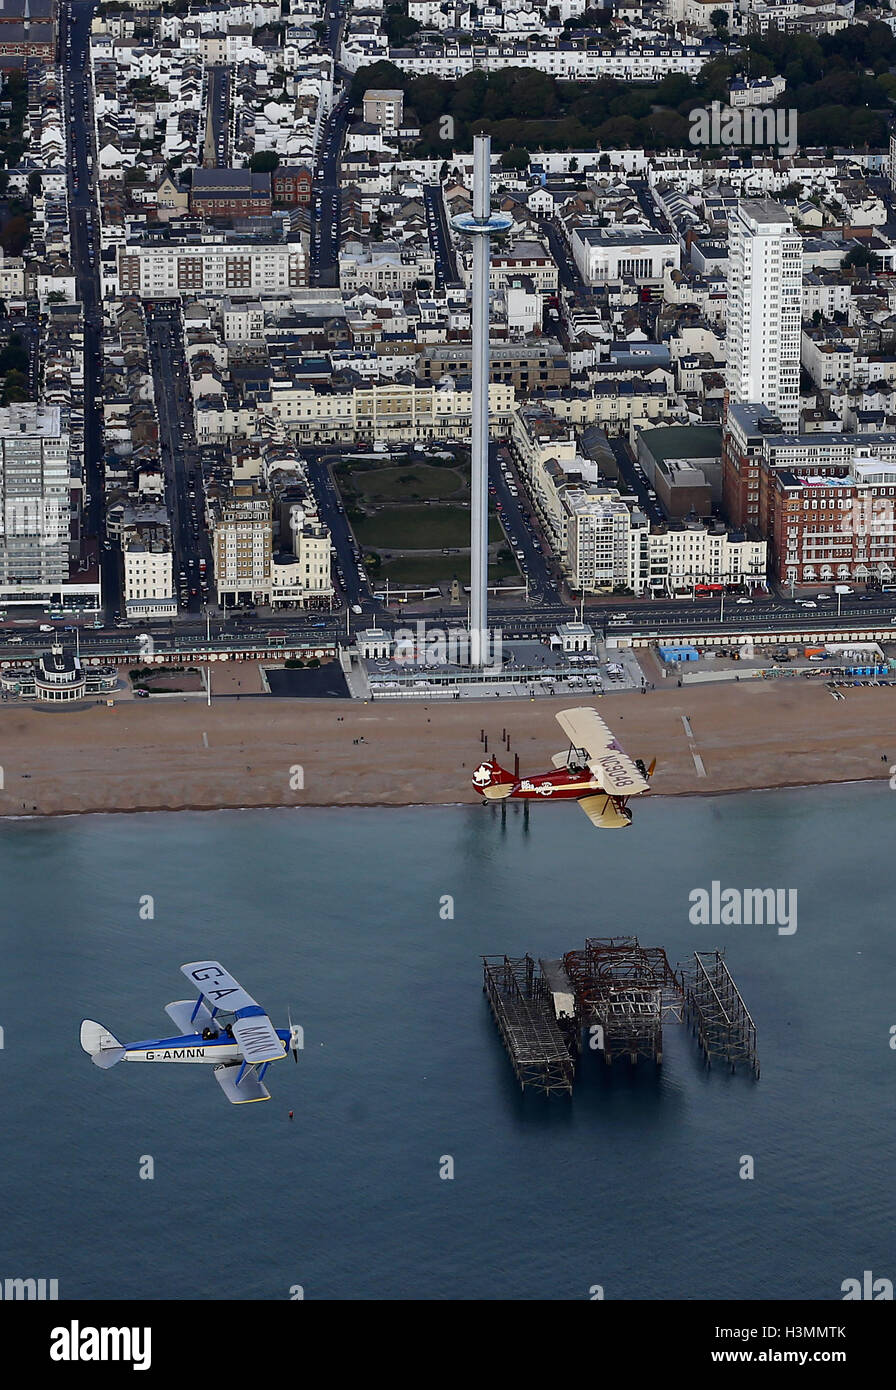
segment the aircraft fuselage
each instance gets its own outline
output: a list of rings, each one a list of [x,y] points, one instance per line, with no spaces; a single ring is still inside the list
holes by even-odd
[[[224,1064],[243,1060],[243,1053],[238,1043],[222,1031],[217,1039],[206,1039],[199,1033],[127,1044],[123,1060],[149,1062],[171,1062]],[[284,1045],[284,1056],[286,1055],[290,1037],[289,1030],[275,1030]]]

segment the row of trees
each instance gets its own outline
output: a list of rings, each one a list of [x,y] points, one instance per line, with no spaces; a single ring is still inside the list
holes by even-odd
[[[594,147],[641,147],[657,150],[688,146],[691,111],[727,99],[730,80],[746,72],[751,78],[784,74],[789,86],[779,104],[797,109],[800,145],[885,146],[896,93],[896,38],[888,26],[876,21],[817,38],[771,32],[746,38],[742,55],[715,59],[704,67],[696,79],[675,72],[654,83],[627,84],[612,80],[565,82],[530,68],[508,69],[490,74],[477,70],[454,81],[408,74],[385,61],[360,70],[353,79],[352,96],[356,103],[368,86],[401,88],[420,123],[423,137],[414,151],[419,157],[448,156],[452,149],[470,149],[474,132],[490,132],[495,149],[557,150]],[[453,138],[445,139],[445,115],[454,119]]]

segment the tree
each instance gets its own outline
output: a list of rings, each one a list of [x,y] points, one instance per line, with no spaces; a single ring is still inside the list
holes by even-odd
[[[403,47],[410,36],[418,32],[422,27],[419,22],[408,17],[407,4],[391,4],[386,8],[383,20],[383,27],[391,47]]]
[[[27,373],[29,362],[28,353],[24,348],[13,344],[12,338],[9,344],[0,353],[0,375],[5,375],[11,373],[23,374]]]
[[[274,151],[261,151],[252,155],[248,163],[248,167],[253,172],[272,172],[280,164],[280,157],[278,153]]]
[[[710,22],[717,32],[728,27],[728,16],[725,10],[721,9],[715,9],[710,14]]]
[[[13,370],[7,374],[0,397],[0,403],[4,406],[17,402],[30,400],[27,379],[23,373]]]
[[[0,245],[8,256],[19,256],[30,242],[30,223],[28,218],[23,215],[14,216],[5,224],[0,232]]]
[[[878,256],[863,245],[858,244],[841,260],[841,268],[845,269],[865,267],[872,271],[880,269],[880,261]]]
[[[28,192],[33,197],[39,196],[42,191],[42,179],[41,174],[37,171],[32,171],[28,177]]]
[[[501,168],[522,171],[528,169],[530,161],[529,151],[520,147],[513,147],[501,153],[500,160]]]

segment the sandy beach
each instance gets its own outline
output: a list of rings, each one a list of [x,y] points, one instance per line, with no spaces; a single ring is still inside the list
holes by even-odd
[[[514,752],[519,754],[522,774],[546,770],[565,742],[553,716],[571,700],[481,701],[422,705],[257,698],[206,703],[193,700],[131,701],[66,711],[19,707],[0,711],[0,815],[22,815],[224,807],[441,804],[478,801],[469,779],[483,752],[479,730],[485,728],[491,751],[512,771]],[[652,790],[661,795],[706,794],[770,787],[883,778],[896,758],[896,691],[889,688],[850,689],[839,702],[822,685],[797,680],[671,689],[603,698],[596,706],[632,756],[658,760]],[[506,728],[511,751],[501,740]]]

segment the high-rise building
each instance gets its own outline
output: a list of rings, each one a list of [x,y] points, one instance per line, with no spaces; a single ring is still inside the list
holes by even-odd
[[[57,587],[66,584],[69,575],[70,497],[69,435],[62,429],[60,407],[21,403],[0,410],[0,583],[8,592],[19,586],[26,589],[43,586]]]
[[[758,402],[777,415],[787,433],[799,429],[799,395],[802,297],[802,243],[787,212],[773,200],[741,200],[729,223],[726,385],[729,403]]]

